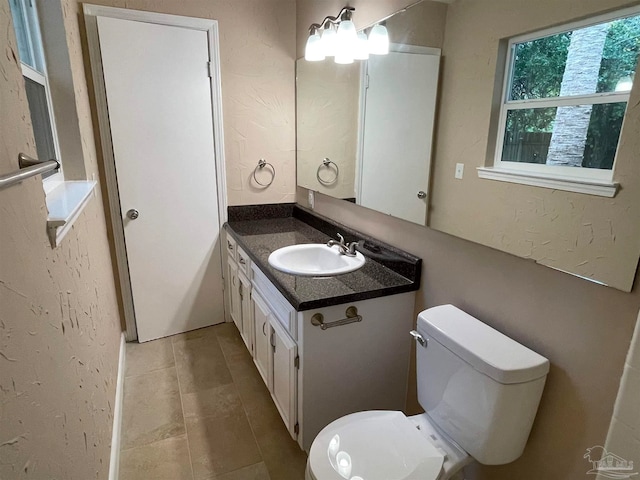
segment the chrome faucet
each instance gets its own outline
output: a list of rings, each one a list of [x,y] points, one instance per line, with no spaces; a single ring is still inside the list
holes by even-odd
[[[353,257],[356,256],[356,247],[358,242],[345,243],[344,237],[340,233],[336,233],[340,241],[338,241],[331,239],[327,242],[327,246],[330,247],[337,245],[340,250],[340,254]]]

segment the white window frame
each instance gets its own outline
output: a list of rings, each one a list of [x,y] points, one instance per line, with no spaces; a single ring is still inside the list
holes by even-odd
[[[21,62],[21,67],[23,76],[28,78],[44,87],[53,141],[56,160],[60,163],[60,168],[53,174],[43,179],[43,188],[47,194],[61,183],[65,179],[62,170],[62,163],[55,119],[49,83],[46,73],[46,63],[43,62],[45,74],[39,72],[28,65]]]
[[[502,161],[507,115],[512,110],[611,103],[628,103],[630,92],[611,92],[525,100],[510,100],[509,95],[514,63],[515,45],[574,30],[640,14],[640,7],[630,7],[580,21],[546,29],[509,39],[501,97],[495,153],[492,167],[478,167],[478,177],[544,187],[611,197],[615,196],[618,185],[613,180],[617,159],[617,153],[611,170],[562,166],[554,166],[521,162],[508,162]]]

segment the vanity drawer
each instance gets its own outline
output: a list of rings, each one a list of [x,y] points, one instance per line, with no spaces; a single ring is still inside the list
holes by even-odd
[[[225,246],[227,252],[228,258],[230,258],[234,260],[234,261],[237,260],[237,256],[236,252],[238,247],[236,241],[227,231],[226,235],[226,239]]]
[[[238,265],[239,270],[243,272],[250,280],[251,277],[251,263],[249,257],[244,250],[240,247],[236,245],[236,250]]]
[[[286,330],[291,336],[293,340],[297,340],[297,330],[295,310],[291,305],[257,266],[252,263],[251,268],[253,275],[252,285],[259,293],[268,305],[274,317]]]

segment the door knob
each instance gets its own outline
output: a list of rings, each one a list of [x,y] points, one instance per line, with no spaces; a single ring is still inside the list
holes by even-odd
[[[138,218],[139,217],[139,213],[138,210],[134,209],[131,209],[127,211],[126,216],[130,219],[134,220]]]
[[[427,195],[426,192],[422,191],[420,191],[417,193],[417,197],[420,199],[422,199],[426,198]]]

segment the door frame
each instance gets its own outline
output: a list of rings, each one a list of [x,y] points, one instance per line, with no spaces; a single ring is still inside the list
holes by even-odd
[[[227,195],[224,150],[223,123],[218,24],[217,20],[157,13],[112,7],[84,4],[83,8],[89,51],[104,166],[104,171],[107,190],[109,216],[113,235],[117,274],[125,324],[125,337],[127,341],[136,341],[138,337],[135,316],[134,304],[125,243],[124,228],[121,212],[107,102],[97,24],[98,16],[177,27],[206,32],[209,46],[209,71],[212,105],[215,164],[220,230],[227,219]]]

